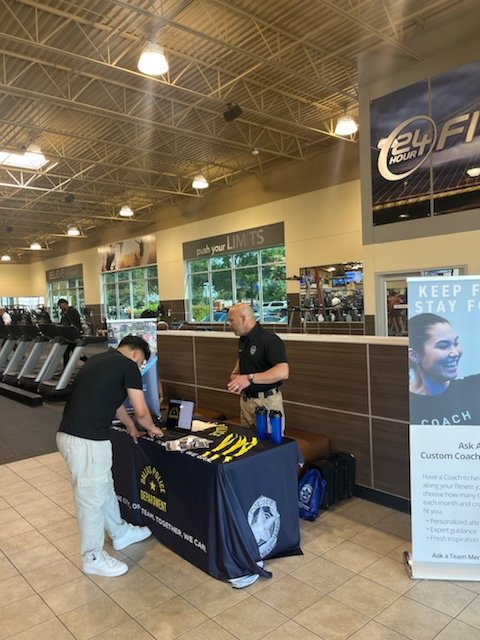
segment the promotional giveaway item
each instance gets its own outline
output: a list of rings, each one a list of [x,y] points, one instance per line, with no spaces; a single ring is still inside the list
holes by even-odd
[[[271,439],[273,444],[282,444],[282,412],[275,410],[271,410],[269,414],[270,423],[271,429]]]
[[[259,440],[266,440],[268,432],[267,427],[267,418],[268,412],[266,407],[262,406],[258,406],[255,410],[255,414],[256,428],[257,436]]]

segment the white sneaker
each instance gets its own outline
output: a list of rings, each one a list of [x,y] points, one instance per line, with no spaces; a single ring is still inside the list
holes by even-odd
[[[128,524],[128,527],[125,534],[118,538],[113,539],[113,548],[116,550],[121,550],[132,544],[142,541],[151,536],[152,534],[148,527],[133,526],[135,525]]]
[[[83,563],[83,569],[84,573],[108,577],[116,577],[125,574],[128,570],[128,565],[110,556],[103,550],[97,557],[90,561]]]

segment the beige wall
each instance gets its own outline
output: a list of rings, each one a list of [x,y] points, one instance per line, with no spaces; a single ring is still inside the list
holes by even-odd
[[[31,267],[28,265],[22,265],[0,264],[0,297],[7,297],[39,296],[44,295],[43,288],[40,292],[36,287],[36,283],[32,279]]]
[[[238,211],[206,220],[158,232],[157,239],[158,265],[161,297],[165,299],[176,299],[184,297],[184,275],[182,249],[183,242],[278,222],[285,222],[286,263],[287,275],[298,274],[300,267],[362,259],[359,180],[348,183]],[[297,284],[291,282],[291,293],[298,293]]]
[[[301,267],[355,260],[364,261],[365,313],[375,315],[375,274],[437,268],[449,266],[464,266],[469,274],[480,274],[480,231],[460,232],[453,234],[393,242],[361,245],[360,182],[355,180],[346,183],[246,209],[156,232],[160,294],[162,299],[182,299],[185,294],[182,243],[188,241],[277,222],[284,222],[285,230],[287,275],[298,274]],[[45,273],[47,269],[83,264],[86,305],[100,304],[100,280],[97,248],[75,252],[31,265],[0,265],[0,293],[6,296],[33,295],[46,295]],[[288,282],[288,293],[298,293],[298,287],[295,282]]]

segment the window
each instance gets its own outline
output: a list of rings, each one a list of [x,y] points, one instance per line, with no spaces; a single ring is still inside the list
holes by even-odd
[[[159,301],[157,266],[148,266],[150,267],[121,270],[102,274],[102,299],[105,317],[107,320],[139,318],[142,312],[147,309],[157,314]]]
[[[81,278],[74,278],[63,280],[53,281],[48,283],[48,306],[50,310],[50,315],[53,322],[60,322],[60,312],[57,304],[58,298],[64,298],[68,300],[69,304],[77,309],[82,316],[85,307],[84,288],[83,277]]]
[[[247,302],[253,306],[257,319],[266,322],[287,322],[285,254],[284,245],[270,248],[187,261],[187,267],[189,311],[190,321],[226,323],[227,319],[227,310],[236,302]]]

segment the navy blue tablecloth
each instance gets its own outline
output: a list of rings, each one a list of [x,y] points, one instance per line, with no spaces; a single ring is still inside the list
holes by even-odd
[[[114,454],[113,475],[123,517],[133,524],[146,525],[163,544],[212,576],[221,579],[230,579],[254,573],[268,577],[272,575],[258,566],[257,561],[281,556],[301,554],[298,512],[297,477],[298,451],[296,441],[285,439],[281,445],[272,445],[270,441],[257,441],[251,430],[221,425],[215,429],[197,434],[213,441],[209,449],[199,449],[182,452],[166,451],[159,441],[144,437],[136,444],[122,427],[113,427],[111,435]]]

